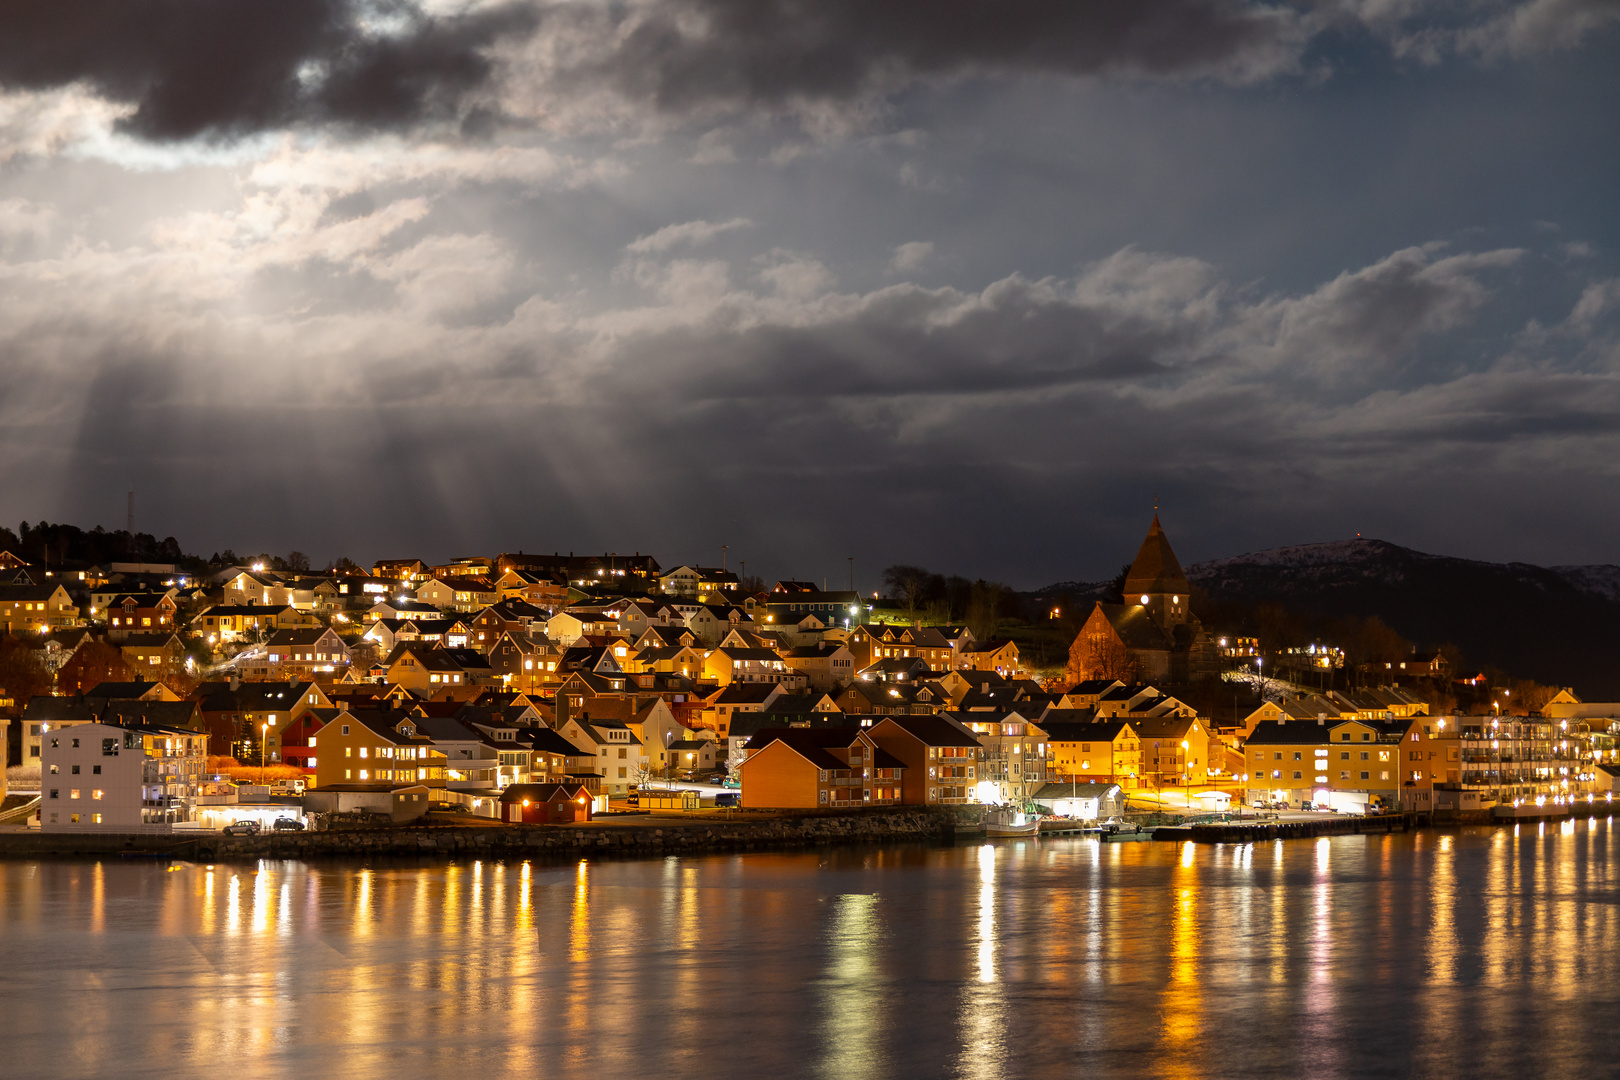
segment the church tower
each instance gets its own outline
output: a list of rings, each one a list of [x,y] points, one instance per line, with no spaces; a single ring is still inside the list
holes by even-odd
[[[1149,531],[1127,575],[1124,588],[1126,606],[1139,605],[1146,608],[1150,619],[1168,636],[1174,637],[1174,628],[1190,621],[1189,600],[1190,585],[1155,514]]]

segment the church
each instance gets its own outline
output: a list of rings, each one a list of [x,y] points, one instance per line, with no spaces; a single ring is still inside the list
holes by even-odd
[[[1098,603],[1069,650],[1068,677],[1074,683],[1097,679],[1118,679],[1127,683],[1144,682],[1190,683],[1220,673],[1218,649],[1190,609],[1190,585],[1156,516],[1126,577],[1123,604]]]

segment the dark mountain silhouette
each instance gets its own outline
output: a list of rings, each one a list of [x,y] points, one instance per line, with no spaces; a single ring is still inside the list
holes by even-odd
[[[1543,567],[1522,563],[1500,564],[1427,554],[1380,540],[1359,539],[1275,549],[1187,566],[1187,577],[1213,600],[1246,604],[1273,603],[1322,618],[1377,616],[1409,640],[1431,646],[1453,642],[1471,667],[1494,666],[1522,678],[1571,687],[1588,700],[1620,697],[1620,566]]]
[[[1310,622],[1377,617],[1401,635],[1423,647],[1458,646],[1469,668],[1496,667],[1517,677],[1573,688],[1586,700],[1620,700],[1620,565],[1542,567],[1524,563],[1500,564],[1428,554],[1379,540],[1359,539],[1280,548],[1189,565],[1184,571],[1208,607],[1234,605],[1249,609],[1268,603],[1308,617]],[[1059,582],[1031,595],[1046,604],[1061,595],[1080,605],[1119,599],[1119,581]]]

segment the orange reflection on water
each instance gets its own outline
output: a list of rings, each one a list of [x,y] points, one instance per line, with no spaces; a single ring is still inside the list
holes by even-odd
[[[1198,1065],[1197,1044],[1202,1028],[1202,989],[1199,974],[1199,927],[1197,905],[1199,890],[1198,846],[1189,841],[1184,845],[1171,876],[1172,899],[1170,917],[1170,964],[1165,988],[1161,994],[1161,1037],[1163,1052],[1159,1062],[1161,1075],[1176,1079],[1201,1076],[1202,1072]]]

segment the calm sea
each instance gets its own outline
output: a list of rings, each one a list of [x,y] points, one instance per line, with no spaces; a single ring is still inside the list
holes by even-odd
[[[943,1077],[1605,1077],[1620,1071],[1620,921],[1616,905],[1620,828],[1601,821],[1221,847],[1070,839],[570,864],[343,865],[272,862],[244,866],[110,862],[0,863],[0,1077],[426,1078]]]

